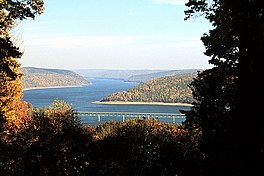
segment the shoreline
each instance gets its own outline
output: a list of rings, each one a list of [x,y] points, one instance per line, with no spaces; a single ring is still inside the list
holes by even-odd
[[[27,88],[23,89],[23,91],[32,90],[44,89],[48,89],[63,88],[77,87],[81,87],[87,85],[91,85],[89,84],[83,84],[81,85],[64,86],[57,86],[43,87],[35,87]]]
[[[192,104],[184,103],[171,103],[155,102],[132,102],[116,101],[107,101],[103,102],[99,101],[94,101],[96,102],[91,102],[97,104],[112,105],[155,105],[170,106],[186,106],[190,107],[194,106]]]

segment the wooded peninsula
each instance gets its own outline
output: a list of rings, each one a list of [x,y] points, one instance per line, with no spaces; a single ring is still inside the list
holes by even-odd
[[[68,87],[86,85],[91,83],[88,80],[74,72],[69,70],[57,69],[48,69],[42,68],[28,67],[24,67],[20,69],[23,74],[23,75],[21,79],[24,90],[29,89],[43,88],[60,87]]]
[[[196,75],[196,73],[185,75],[180,75],[166,76],[151,80],[140,84],[132,88],[127,91],[122,91],[114,93],[104,98],[99,102],[151,102],[174,103],[183,103],[190,104],[194,101],[191,90],[188,86]]]

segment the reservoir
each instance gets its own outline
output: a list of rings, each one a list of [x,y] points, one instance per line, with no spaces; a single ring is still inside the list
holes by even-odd
[[[105,79],[87,78],[92,84],[79,87],[50,88],[44,89],[37,89],[27,90],[23,91],[23,100],[24,100],[32,104],[33,107],[47,107],[57,98],[66,102],[72,105],[74,109],[78,111],[101,112],[129,112],[152,113],[175,113],[179,114],[181,112],[178,110],[189,110],[191,107],[183,106],[176,106],[154,105],[130,105],[122,104],[118,105],[108,104],[97,104],[93,102],[99,101],[105,97],[115,92],[121,91],[125,91],[137,85],[139,83],[129,82],[125,82],[122,80],[109,79]],[[82,117],[82,120],[85,121],[85,117]]]

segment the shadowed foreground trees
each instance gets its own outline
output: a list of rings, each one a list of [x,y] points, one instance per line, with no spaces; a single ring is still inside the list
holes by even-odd
[[[190,0],[186,5],[190,8],[185,11],[187,19],[196,15],[205,15],[214,28],[201,37],[206,49],[205,54],[210,57],[209,63],[213,64],[215,67],[199,74],[191,85],[196,101],[191,111],[186,112],[187,118],[187,122],[191,125],[199,125],[202,129],[202,151],[205,155],[205,159],[202,167],[204,175],[237,175],[258,173],[264,160],[263,151],[264,127],[260,112],[262,108],[257,100],[263,93],[260,89],[259,83],[261,79],[260,65],[260,61],[264,51],[264,6],[262,1],[254,0],[242,0],[238,1],[222,0],[207,1],[205,0]]]
[[[18,175],[87,175],[107,175],[111,174],[120,175],[146,175],[150,174],[157,175],[188,175],[197,171],[198,169],[200,154],[197,147],[199,144],[199,129],[186,130],[178,127],[156,122],[153,120],[149,121],[141,119],[132,120],[124,123],[115,122],[105,124],[96,128],[92,128],[88,126],[81,126],[80,122],[71,106],[63,102],[58,101],[47,108],[33,109],[26,103],[21,102],[22,90],[20,82],[21,74],[17,71],[20,66],[18,60],[22,54],[14,44],[10,38],[9,32],[16,22],[29,18],[33,18],[37,15],[42,13],[43,9],[43,0],[37,0],[19,1],[13,0],[1,0],[0,5],[0,42],[1,46],[0,51],[0,116],[1,120],[0,143],[0,174],[9,176]]]
[[[78,175],[79,172],[83,171],[83,163],[81,159],[87,150],[86,145],[90,140],[92,136],[82,130],[80,122],[71,106],[64,102],[56,100],[49,108],[32,109],[27,125],[20,129],[19,133],[5,133],[0,136],[7,140],[1,140],[0,147],[2,155],[0,157],[0,163],[1,173],[4,175]]]
[[[92,175],[176,175],[192,175],[198,173],[199,169],[199,164],[201,156],[199,151],[200,129],[187,130],[181,127],[152,120],[147,120],[140,118],[123,122],[107,122],[96,127],[82,126],[79,119],[71,106],[62,101],[55,101],[49,108],[32,109],[32,115],[26,127],[22,129],[19,134],[6,134],[9,141],[3,140],[0,144],[1,153],[0,162],[1,174],[6,175]]]
[[[192,175],[198,172],[199,168],[199,164],[200,154],[198,149],[200,134],[198,129],[190,131],[181,128],[174,125],[158,122],[154,120],[145,120],[140,118],[133,120],[129,120],[123,123],[121,122],[110,122],[97,127],[94,132],[94,141],[91,146],[92,151],[91,156],[91,164],[89,170],[92,175],[169,175]]]
[[[21,125],[7,125],[3,132],[1,127],[0,160],[1,175],[9,175],[121,175],[211,175],[256,175],[261,173],[260,167],[263,162],[263,154],[264,124],[259,113],[261,109],[261,103],[255,103],[257,98],[263,95],[258,84],[261,75],[259,71],[260,59],[264,54],[264,11],[263,2],[258,0],[242,0],[238,1],[222,0],[191,0],[186,5],[190,8],[185,12],[188,18],[198,13],[203,14],[212,24],[214,28],[202,37],[206,50],[205,54],[210,57],[209,63],[213,64],[215,67],[200,73],[190,85],[196,100],[191,111],[186,112],[187,118],[186,124],[189,128],[185,129],[153,121],[139,119],[128,121],[124,123],[118,122],[108,123],[94,128],[81,126],[75,113],[67,104],[58,102],[46,109],[32,110],[26,106],[17,106],[20,98],[20,88],[15,81],[19,79],[19,73],[16,72],[19,65],[16,60],[21,54],[12,43],[8,34],[9,25],[13,25],[16,19],[21,20],[28,17],[33,17],[41,11],[42,1],[33,0],[26,3],[19,1],[0,1],[1,13],[0,29],[1,41],[1,60],[0,75],[1,83],[0,118],[6,120],[12,115],[11,119],[22,118]],[[13,110],[14,106],[19,108],[18,115],[14,115]]]

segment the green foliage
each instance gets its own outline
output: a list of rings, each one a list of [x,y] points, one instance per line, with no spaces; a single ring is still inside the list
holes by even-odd
[[[217,131],[215,129],[219,128],[219,130],[225,130],[226,128],[225,124],[227,119],[225,119],[230,113],[230,111],[234,109],[235,104],[234,99],[237,88],[236,86],[237,78],[235,71],[229,68],[214,67],[214,68],[204,71],[198,74],[198,75],[190,85],[190,87],[192,90],[193,96],[196,101],[193,103],[195,107],[191,109],[191,112],[187,113],[186,122],[192,125],[197,125],[201,126],[206,133],[210,134]],[[207,128],[211,130],[208,131],[206,130]]]

